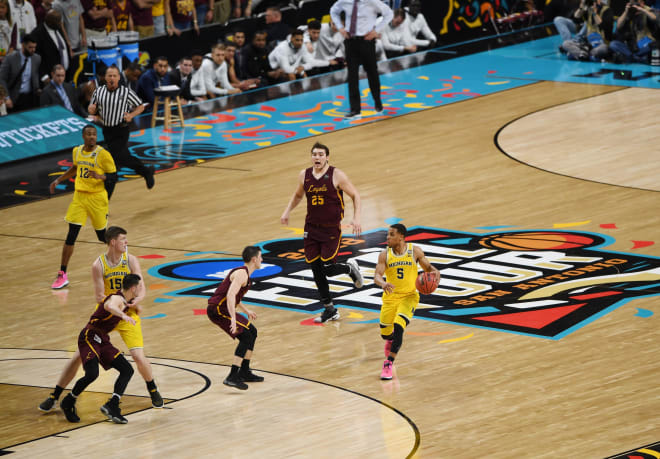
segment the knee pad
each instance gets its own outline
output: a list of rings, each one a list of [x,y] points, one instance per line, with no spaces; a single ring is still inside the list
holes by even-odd
[[[105,239],[105,235],[106,229],[101,229],[103,230],[95,230],[98,240],[103,243],[106,243]]]
[[[73,246],[75,243],[81,228],[81,226],[79,225],[71,224],[70,222],[68,233],[65,242],[66,246],[67,245]]]
[[[120,373],[132,376],[134,374],[134,370],[132,366],[124,356],[120,354],[112,363],[112,367],[119,371]]]
[[[381,323],[380,325],[380,329],[381,337],[386,340],[392,339],[393,331],[394,331],[393,324],[385,324]]]
[[[251,333],[253,336],[253,340],[257,340],[256,339],[258,335],[257,328],[252,324],[250,324],[248,329]]]
[[[391,352],[396,354],[400,350],[402,343],[403,336],[404,330],[399,323],[394,324],[394,330],[392,340]]]
[[[90,383],[96,380],[99,374],[99,363],[97,359],[94,359],[87,362],[83,367],[85,373],[83,377],[88,384],[92,384]]]
[[[240,340],[234,355],[241,358],[244,358],[246,354],[249,349],[249,345],[247,341],[248,340]],[[238,336],[240,336],[246,333],[245,332],[240,335]]]

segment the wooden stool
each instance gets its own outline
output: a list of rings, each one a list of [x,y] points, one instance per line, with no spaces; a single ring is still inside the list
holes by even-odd
[[[160,95],[156,94],[155,96],[152,115],[151,128],[155,127],[157,120],[163,120],[163,125],[164,129],[170,129],[173,121],[179,123],[182,128],[184,127],[184,118],[182,110],[181,101],[179,95],[162,94]],[[163,105],[164,113],[162,117],[158,117],[158,110],[159,104]],[[171,106],[176,106],[178,111],[178,115],[171,116]]]

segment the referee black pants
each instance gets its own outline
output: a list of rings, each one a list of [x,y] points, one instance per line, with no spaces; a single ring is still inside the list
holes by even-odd
[[[129,126],[116,126],[114,127],[103,127],[102,130],[107,148],[114,160],[118,171],[122,167],[126,167],[132,169],[138,174],[146,178],[151,173],[140,159],[130,154],[128,146],[130,131]]]
[[[363,66],[367,74],[370,90],[374,101],[374,105],[377,110],[382,108],[380,93],[380,85],[375,48],[375,40],[366,40],[361,37],[352,37],[344,41],[345,47],[348,72],[348,84],[350,108],[351,112],[355,112],[359,113],[361,110],[361,102],[359,88],[359,66]]]

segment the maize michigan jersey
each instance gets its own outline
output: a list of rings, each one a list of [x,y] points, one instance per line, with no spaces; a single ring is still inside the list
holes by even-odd
[[[108,261],[105,254],[100,255],[99,258],[101,262],[103,270],[104,294],[107,295],[122,288],[122,283],[124,276],[131,273],[129,265],[128,256],[127,252],[123,252],[119,261],[116,266],[111,266]]]
[[[93,170],[100,175],[116,172],[116,167],[113,159],[110,153],[102,147],[98,146],[91,152],[84,151],[84,144],[73,148],[73,163],[77,168],[75,182],[75,190],[85,192],[100,192],[105,190],[104,180],[96,179],[89,176],[89,171]]]
[[[401,255],[396,255],[392,248],[387,247],[387,256],[385,274],[386,281],[393,285],[394,289],[391,294],[383,293],[383,297],[389,297],[393,295],[400,296],[409,295],[416,292],[415,282],[418,274],[417,264],[414,257],[413,247],[413,243],[407,243],[405,252]]]

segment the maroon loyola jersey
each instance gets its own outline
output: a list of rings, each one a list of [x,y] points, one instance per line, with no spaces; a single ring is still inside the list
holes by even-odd
[[[95,329],[102,333],[108,333],[113,330],[122,319],[105,310],[104,305],[106,301],[108,301],[111,296],[118,295],[124,298],[120,290],[107,296],[98,304],[87,325],[85,328]],[[125,312],[128,307],[126,306],[121,310]]]
[[[335,226],[339,226],[344,212],[343,192],[335,187],[333,183],[333,176],[335,168],[331,165],[327,171],[321,178],[316,179],[313,174],[313,168],[306,169],[303,187],[307,198],[307,209],[306,224],[328,227]]]
[[[239,267],[232,269],[217,288],[212,296],[208,301],[208,306],[218,306],[219,310],[226,311],[226,299],[227,293],[231,284],[231,275],[236,271],[242,269],[248,271],[248,267],[244,265]],[[252,282],[249,276],[249,271],[248,273],[248,281],[245,286],[241,286],[236,296],[236,304],[240,303],[243,297],[250,287]]]

